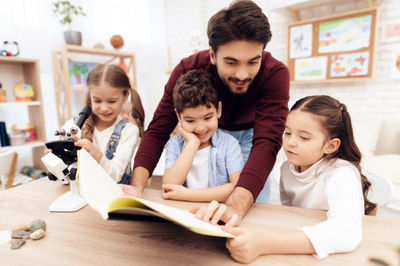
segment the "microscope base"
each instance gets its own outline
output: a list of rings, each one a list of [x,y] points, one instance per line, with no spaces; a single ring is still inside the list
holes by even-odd
[[[77,194],[70,191],[68,191],[54,201],[52,203],[49,207],[49,211],[54,212],[74,212],[80,209],[86,205],[87,205],[86,201],[81,197]]]

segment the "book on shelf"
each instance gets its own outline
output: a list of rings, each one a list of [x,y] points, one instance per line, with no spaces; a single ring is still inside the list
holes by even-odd
[[[106,221],[111,213],[137,215],[153,215],[175,223],[187,229],[196,233],[211,236],[233,238],[234,236],[224,231],[217,225],[213,225],[195,218],[194,214],[180,209],[163,204],[136,197],[128,196],[124,195],[121,188],[90,155],[86,150],[82,149],[78,151],[78,179],[79,193],[95,211],[96,210]]]

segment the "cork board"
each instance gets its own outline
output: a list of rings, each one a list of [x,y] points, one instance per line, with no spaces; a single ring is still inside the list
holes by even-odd
[[[371,79],[373,75],[373,67],[376,38],[376,34],[377,8],[372,8],[325,18],[307,21],[302,21],[288,26],[288,65],[290,73],[290,79],[292,83],[306,83],[326,81],[345,81],[354,80]]]

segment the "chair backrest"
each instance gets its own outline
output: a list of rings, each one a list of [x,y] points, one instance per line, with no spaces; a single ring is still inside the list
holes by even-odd
[[[368,199],[372,202],[376,203],[378,207],[384,206],[388,204],[391,200],[392,199],[393,191],[394,190],[393,185],[389,179],[383,176],[363,169],[362,172],[367,178],[371,183],[371,187],[368,193]]]
[[[0,189],[8,188],[12,186],[13,179],[15,172],[16,165],[17,159],[17,154],[14,148],[7,148],[9,149],[4,149],[0,150],[0,179],[1,183],[0,185]]]

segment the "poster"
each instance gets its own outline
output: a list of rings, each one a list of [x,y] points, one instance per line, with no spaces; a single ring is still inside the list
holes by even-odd
[[[345,77],[360,76],[364,76],[368,74],[369,66],[369,52],[363,52],[359,53],[339,54],[332,55],[331,59],[330,74],[331,77]]]
[[[322,56],[320,57],[312,57],[300,59],[296,59],[295,62],[295,73],[294,78],[296,81],[307,80],[322,80],[326,79],[327,60],[327,56]]]
[[[69,61],[69,65],[70,83],[71,86],[86,86],[86,81],[88,73],[98,64],[96,63],[81,62],[73,61]]]
[[[312,24],[305,24],[307,25],[295,26],[291,27],[290,30],[290,58],[308,57],[312,55]]]
[[[387,23],[383,24],[382,29],[382,39],[381,37],[382,42],[400,42],[400,21],[396,21],[396,22]]]
[[[367,16],[363,16],[346,19],[337,20],[321,23],[319,26],[319,42],[318,53],[326,53],[344,51],[352,51],[360,49],[369,47],[370,43],[371,28],[371,24],[372,16],[368,14]]]
[[[400,79],[400,48],[398,48],[393,51],[392,52],[391,66],[390,73],[390,78],[393,79]]]

